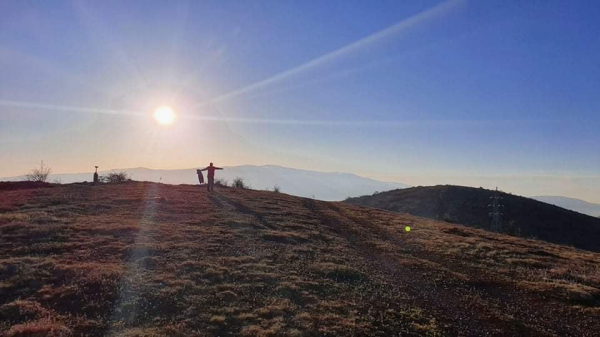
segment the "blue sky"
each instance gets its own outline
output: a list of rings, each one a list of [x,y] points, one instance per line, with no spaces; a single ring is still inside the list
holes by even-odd
[[[593,1],[344,1],[100,1],[7,1],[0,3],[0,73],[0,176],[20,175],[42,159],[57,172],[90,171],[95,164],[107,168],[139,167],[182,168],[201,166],[212,160],[220,165],[271,164],[326,171],[345,171],[380,179],[419,185],[450,183],[499,188],[524,195],[558,194],[600,202],[600,94],[600,4]],[[160,105],[171,105],[179,115],[175,125],[157,126],[151,112]]]

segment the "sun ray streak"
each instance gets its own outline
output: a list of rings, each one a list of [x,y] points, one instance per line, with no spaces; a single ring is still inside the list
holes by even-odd
[[[255,124],[276,125],[308,126],[371,127],[390,127],[394,128],[409,127],[461,126],[476,125],[489,125],[501,123],[538,123],[541,121],[533,120],[422,120],[406,120],[402,121],[394,120],[316,120],[253,118],[198,115],[181,113],[177,118],[192,120],[214,122]],[[150,112],[102,109],[85,107],[66,106],[14,101],[0,100],[0,106],[28,109],[37,109],[54,111],[77,112],[144,117],[152,116]],[[546,120],[543,122],[559,122],[556,120]]]
[[[124,110],[101,109],[97,108],[82,107],[70,106],[54,105],[48,104],[27,102],[6,100],[0,100],[0,106],[17,108],[26,109],[34,109],[55,111],[74,112],[96,113],[99,114],[124,115],[137,116],[144,116],[149,115],[144,112]]]
[[[448,40],[441,42],[429,43],[412,50],[399,53],[382,58],[373,60],[355,67],[322,74],[313,78],[303,81],[297,81],[291,84],[277,86],[267,90],[262,90],[258,92],[249,94],[245,96],[245,99],[255,99],[308,86],[355,75],[362,72],[372,69],[383,64],[388,64],[392,62],[397,62],[403,59],[408,58],[433,49],[441,47],[463,40],[475,34],[472,31],[467,34],[463,34],[457,38],[452,40]]]
[[[195,107],[203,106],[209,103],[223,101],[267,86],[321,65],[335,60],[344,56],[362,49],[376,42],[389,38],[416,26],[422,23],[438,17],[466,2],[466,0],[448,0],[436,6],[405,19],[389,27],[321,56],[301,65],[260,81],[203,102],[198,103]]]
[[[145,75],[142,68],[126,50],[123,43],[114,38],[115,35],[111,35],[107,30],[107,24],[101,20],[96,16],[90,3],[78,1],[73,3],[75,11],[79,15],[82,24],[88,31],[91,38],[95,40],[98,48],[107,48],[116,62],[113,64],[123,65],[122,69],[128,72],[136,78],[140,86],[148,84],[148,80]]]
[[[144,209],[139,222],[139,231],[136,232],[133,245],[127,260],[125,263],[126,271],[119,287],[119,297],[117,302],[115,303],[114,310],[109,322],[110,328],[108,335],[115,335],[119,332],[123,323],[138,319],[144,309],[143,304],[142,292],[135,284],[142,284],[141,279],[148,271],[144,263],[144,259],[151,255],[147,247],[155,243],[155,239],[153,233],[157,220],[157,200],[159,196],[160,184],[151,183],[146,185],[144,192]]]

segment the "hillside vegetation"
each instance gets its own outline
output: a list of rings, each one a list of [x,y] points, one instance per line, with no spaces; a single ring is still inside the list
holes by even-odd
[[[8,336],[44,335],[193,336],[217,335],[268,336],[366,335],[370,336],[415,335],[488,335],[591,336],[600,331],[600,254],[533,240],[528,240],[397,213],[340,203],[323,202],[272,192],[221,188],[210,194],[199,186],[130,182],[118,185],[59,185],[49,188],[11,189],[0,190],[0,332]]]
[[[473,188],[460,186],[442,185],[427,187],[417,187],[390,191],[372,195],[346,199],[346,203],[378,208],[397,212],[401,212],[428,218],[489,230],[491,225],[490,210],[491,197],[495,191],[479,188]],[[505,232],[518,236],[532,238],[537,238],[550,242],[573,246],[577,248],[600,252],[600,220],[596,218],[532,199],[500,192],[501,202],[504,206],[502,218],[502,227]]]

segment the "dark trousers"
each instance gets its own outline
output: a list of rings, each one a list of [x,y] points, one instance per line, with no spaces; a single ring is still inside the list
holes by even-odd
[[[208,180],[207,187],[208,191],[213,191],[214,189],[214,178],[208,178]]]

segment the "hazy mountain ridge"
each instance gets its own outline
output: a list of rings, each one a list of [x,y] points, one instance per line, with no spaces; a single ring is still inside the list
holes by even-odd
[[[416,187],[390,191],[368,196],[346,199],[347,203],[407,213],[423,217],[489,230],[491,225],[491,220],[489,214],[490,197],[494,195],[494,191],[481,188],[445,185],[424,187]],[[578,248],[596,251],[600,251],[600,219],[593,217],[533,199],[500,192],[501,202],[504,206],[502,220],[503,228],[519,236],[537,238],[554,243],[571,245]]]
[[[600,204],[591,203],[580,199],[566,197],[560,196],[535,196],[531,198],[544,202],[564,208],[568,209],[592,216],[600,217]]]
[[[282,192],[293,195],[333,201],[342,200],[346,198],[368,194],[376,192],[408,187],[408,185],[392,182],[385,182],[363,177],[349,173],[311,171],[272,165],[256,166],[250,165],[224,167],[223,171],[217,171],[216,178],[230,182],[237,177],[241,178],[254,189],[272,189],[276,185],[280,187]],[[100,175],[112,172],[127,172],[133,180],[157,182],[169,184],[198,184],[198,179],[196,173],[196,168],[167,170],[157,170],[140,167],[135,168],[107,170],[99,171]],[[93,180],[93,172],[86,173],[60,174],[51,174],[48,181],[58,181],[62,183],[69,183]],[[24,180],[25,176],[0,178],[0,180],[11,181]]]

